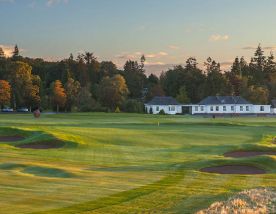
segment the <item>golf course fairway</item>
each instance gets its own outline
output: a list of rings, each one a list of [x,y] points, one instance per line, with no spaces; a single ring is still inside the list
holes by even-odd
[[[248,189],[260,187],[276,187],[276,156],[270,151],[276,151],[276,144],[272,142],[276,134],[276,118],[270,117],[210,118],[186,116],[171,116],[134,114],[90,113],[74,113],[70,114],[44,114],[37,120],[30,114],[0,114],[0,201],[1,213],[9,214],[13,213],[62,214],[73,213],[192,213],[206,208],[216,201],[224,200],[236,193]],[[253,168],[253,173],[244,174],[208,172],[213,168],[220,168],[225,166],[229,168],[237,166],[242,169],[247,166]],[[242,157],[228,157],[223,154],[236,151],[263,152],[258,155]],[[259,173],[254,173],[255,167]]]

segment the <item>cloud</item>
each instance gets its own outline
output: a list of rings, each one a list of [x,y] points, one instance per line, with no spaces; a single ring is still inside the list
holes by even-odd
[[[145,57],[148,58],[160,58],[166,56],[168,56],[168,53],[164,52],[159,52],[157,53],[145,54]]]
[[[177,50],[181,48],[180,47],[175,45],[169,45],[168,47],[173,50]]]
[[[143,53],[139,51],[137,52],[132,53],[124,52],[122,53],[115,56],[115,57],[119,59],[123,59],[128,60],[128,59],[132,60],[136,60],[140,58],[143,54]],[[161,51],[162,52],[154,53],[144,54],[147,60],[148,59],[161,58],[169,55],[168,53]]]
[[[158,76],[160,76],[160,74],[164,71],[166,71],[174,67],[175,66],[177,65],[175,64],[170,64],[160,63],[162,64],[154,63],[150,64],[146,64],[145,67],[146,73],[147,75],[154,74]]]
[[[66,4],[70,1],[68,0],[47,0],[46,4],[49,8],[50,7],[56,4],[62,3]]]
[[[145,65],[151,66],[152,65],[165,65],[165,63],[160,61],[154,62],[147,62],[146,60]]]
[[[245,50],[255,50],[257,48],[254,46],[246,46],[241,49]]]
[[[229,40],[230,36],[229,38],[229,35],[225,35],[215,34],[213,35],[211,35],[209,39],[209,41],[214,41],[212,42],[219,41],[225,41]]]
[[[276,50],[276,45],[272,46],[268,46],[262,47],[263,50],[267,50],[271,51]],[[257,46],[246,46],[241,49],[245,50],[256,50],[257,48]]]
[[[276,50],[276,46],[269,46],[262,48],[265,50],[272,50],[270,51],[275,50]]]

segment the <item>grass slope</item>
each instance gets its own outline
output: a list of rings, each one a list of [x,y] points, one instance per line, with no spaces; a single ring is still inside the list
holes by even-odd
[[[20,135],[25,137],[23,141],[13,142],[0,142],[0,200],[1,212],[6,213],[82,213],[134,213],[145,212],[168,213],[191,213],[207,207],[217,200],[223,200],[235,193],[246,189],[260,187],[276,187],[276,156],[262,156],[237,159],[224,157],[223,154],[230,151],[243,149],[253,150],[257,149],[263,151],[276,150],[276,145],[271,143],[272,138],[276,135],[276,118],[219,118],[215,119],[180,116],[162,116],[127,114],[84,113],[78,114],[44,115],[39,119],[35,119],[30,115],[0,115],[0,135]],[[203,173],[198,170],[204,167],[215,166],[221,164],[247,164],[265,169],[269,173],[262,175],[223,175]],[[49,141],[57,139],[65,142],[65,147],[56,149],[44,150],[21,149],[15,146],[36,142]]]

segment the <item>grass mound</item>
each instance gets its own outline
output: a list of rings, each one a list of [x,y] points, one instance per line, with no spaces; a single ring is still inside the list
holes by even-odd
[[[69,178],[74,177],[73,174],[61,169],[45,167],[37,166],[30,166],[25,168],[21,171],[24,173],[31,174],[36,176],[47,177],[65,178]]]
[[[237,194],[230,198],[226,201],[222,202],[216,202],[212,204],[209,208],[198,212],[195,214],[228,213],[244,213],[259,214],[276,213],[276,189],[274,188],[258,188],[256,189],[246,190]]]
[[[12,163],[3,163],[1,164],[0,165],[0,169],[3,170],[12,170],[24,167],[26,166],[22,164]]]
[[[53,168],[49,167],[35,166],[31,166],[22,164],[14,163],[3,163],[1,164],[0,165],[0,170],[16,170],[22,172],[26,174],[30,174],[36,176],[58,178],[69,178],[74,177],[74,175],[62,169]]]
[[[245,165],[223,165],[221,166],[217,166],[204,168],[199,171],[204,172],[210,173],[225,174],[240,174],[249,175],[260,174],[264,174],[267,172],[264,170],[253,166]]]

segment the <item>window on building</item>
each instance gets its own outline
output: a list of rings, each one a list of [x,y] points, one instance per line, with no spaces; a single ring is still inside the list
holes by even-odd
[[[243,106],[240,106],[240,111],[243,111]]]
[[[156,111],[159,111],[159,106],[157,106],[156,109]]]
[[[231,111],[234,111],[235,107],[234,109],[234,106],[231,106]]]
[[[214,109],[214,107],[212,105],[210,108],[210,111],[213,111]]]
[[[170,111],[175,111],[175,106],[171,106]]]
[[[260,111],[264,111],[264,106],[260,106]]]
[[[219,106],[216,106],[216,111],[219,111]]]
[[[246,106],[246,111],[249,111],[249,106]]]
[[[226,111],[226,106],[223,106],[223,111]]]
[[[202,105],[201,107],[201,111],[204,111],[204,107]]]
[[[198,106],[195,106],[195,111],[198,111]]]

